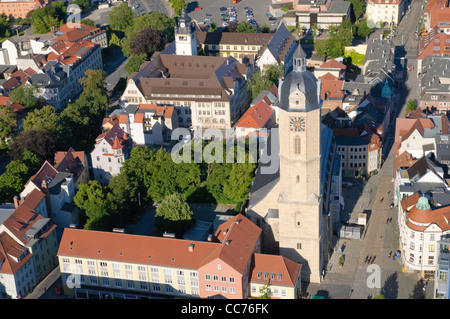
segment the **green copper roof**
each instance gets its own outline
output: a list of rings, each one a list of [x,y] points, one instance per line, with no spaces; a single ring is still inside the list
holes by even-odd
[[[428,200],[425,196],[421,196],[423,197],[420,197],[416,205],[416,208],[423,210],[427,210],[430,209],[430,204],[429,206]]]

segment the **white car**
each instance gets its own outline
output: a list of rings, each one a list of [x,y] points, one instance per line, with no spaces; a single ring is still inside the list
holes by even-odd
[[[226,22],[225,21],[222,25],[223,27],[227,27],[229,24]]]

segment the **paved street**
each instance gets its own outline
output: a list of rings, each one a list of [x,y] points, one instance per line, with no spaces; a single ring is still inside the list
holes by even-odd
[[[433,298],[433,280],[427,283],[420,281],[419,274],[403,272],[400,260],[392,258],[392,253],[398,250],[398,244],[397,207],[388,208],[392,201],[393,183],[393,160],[392,147],[395,131],[395,120],[390,123],[390,129],[383,148],[386,159],[378,175],[371,177],[366,183],[362,181],[356,182],[352,188],[343,191],[346,202],[346,206],[342,216],[352,222],[356,221],[358,213],[366,209],[370,211],[368,221],[363,240],[336,238],[336,248],[331,258],[323,283],[319,285],[313,284],[306,284],[306,290],[309,296],[316,294],[335,299],[367,299],[381,293],[388,299]],[[416,66],[417,41],[414,36],[417,22],[423,11],[421,7],[422,1],[418,0],[412,0],[411,8],[400,23],[396,35],[393,40],[397,46],[405,45],[405,50],[402,54],[407,60],[408,65]],[[419,99],[419,82],[414,71],[406,71],[407,76],[401,90],[397,92],[395,100],[396,109],[394,109],[397,117],[404,117],[405,106],[408,99]],[[370,267],[376,268],[378,265],[380,270],[380,286],[374,285],[372,279],[375,272]],[[340,254],[345,254],[345,262],[342,268],[337,267]],[[365,262],[366,257],[373,257],[370,264]],[[385,223],[391,217],[393,222]],[[337,250],[345,246],[341,253]]]

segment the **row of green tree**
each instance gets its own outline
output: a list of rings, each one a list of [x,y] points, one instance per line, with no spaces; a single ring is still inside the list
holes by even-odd
[[[75,204],[85,213],[84,229],[108,230],[124,225],[131,215],[138,212],[152,202],[163,202],[169,195],[178,194],[182,201],[236,204],[238,208],[245,200],[254,177],[256,164],[249,160],[248,153],[246,163],[230,163],[208,162],[204,160],[199,164],[194,161],[195,152],[192,150],[192,161],[188,163],[176,163],[172,160],[171,153],[162,148],[158,149],[150,149],[144,146],[138,146],[131,151],[130,156],[124,163],[119,174],[111,178],[108,185],[103,185],[96,181],[91,181],[87,184],[80,185],[79,190],[74,199]],[[224,147],[220,142],[213,147]],[[203,148],[207,147],[207,143],[203,141]],[[180,233],[180,229],[175,232]]]

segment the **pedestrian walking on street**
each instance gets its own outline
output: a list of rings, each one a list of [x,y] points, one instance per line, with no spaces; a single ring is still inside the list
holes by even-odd
[[[375,260],[376,256],[375,255],[371,262],[372,265]]]
[[[368,261],[368,256],[366,256],[364,263],[367,263]]]

